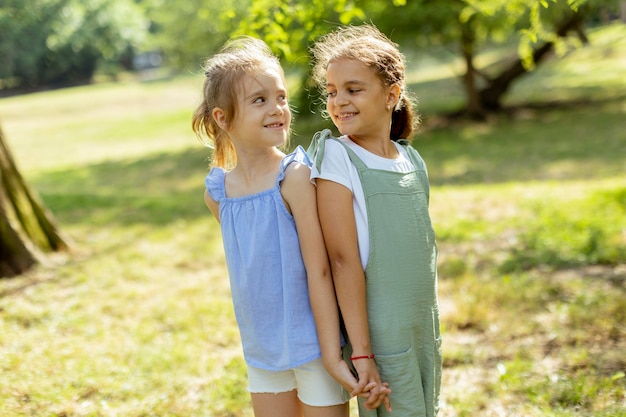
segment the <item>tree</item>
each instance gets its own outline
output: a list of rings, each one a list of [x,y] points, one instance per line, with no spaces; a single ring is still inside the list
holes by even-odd
[[[617,9],[617,0],[462,0],[435,1],[431,0],[407,1],[403,6],[405,13],[396,17],[391,23],[394,28],[403,27],[407,29],[417,24],[424,35],[417,35],[417,44],[439,40],[440,44],[451,45],[462,58],[466,68],[461,78],[466,96],[466,103],[463,113],[475,118],[484,118],[487,113],[501,111],[503,99],[513,83],[522,76],[532,70],[553,52],[560,56],[572,48],[585,44],[587,40],[584,31],[585,20],[590,20],[607,9]],[[516,38],[519,44],[514,59],[508,59],[488,67],[478,68],[475,57],[488,45],[505,44]],[[422,16],[418,23],[410,19],[415,16]],[[570,37],[573,32],[579,39]]]
[[[97,67],[104,62],[116,63],[140,44],[145,33],[144,26],[145,20],[139,8],[134,0],[0,0],[0,54],[2,61],[0,68],[0,89],[17,88],[33,88],[57,84],[61,85],[90,81]]]
[[[357,2],[363,10],[368,10],[368,14],[381,30],[392,35],[394,39],[406,46],[412,44],[418,47],[445,46],[460,56],[466,68],[460,78],[466,95],[466,103],[463,113],[481,119],[489,112],[499,111],[502,107],[501,102],[513,82],[521,76],[535,67],[551,50],[565,51],[565,39],[571,30],[582,34],[583,11],[581,5],[596,1],[598,7],[611,1],[592,0],[394,0],[395,10],[391,11],[383,4],[374,0],[362,0]],[[479,68],[476,63],[476,57],[487,45],[508,44],[516,37],[519,41],[516,59],[488,67]]]
[[[299,70],[304,78],[298,91],[305,96],[299,100],[298,108],[309,106],[306,81],[309,59],[308,48],[317,37],[338,25],[372,22],[406,49],[444,47],[452,50],[465,64],[465,70],[460,78],[466,94],[464,113],[479,118],[501,109],[503,99],[515,81],[538,65],[553,51],[559,54],[584,43],[584,22],[593,19],[597,20],[607,10],[619,15],[619,0],[294,0],[226,0],[219,2],[196,0],[180,3],[173,0],[141,0],[140,4],[147,9],[157,41],[172,63],[183,69],[197,71],[202,58],[210,55],[230,36],[245,34],[260,36],[281,56],[289,69]],[[511,48],[513,58],[488,67],[477,66],[476,56],[486,48],[495,44]],[[510,39],[518,39],[517,49]],[[578,36],[578,40],[569,36],[572,32]]]
[[[463,82],[467,98],[466,113],[475,118],[483,118],[487,113],[501,110],[503,98],[514,81],[526,73],[534,69],[553,50],[562,55],[567,49],[566,42],[571,31],[576,33],[583,44],[587,41],[583,28],[585,13],[590,8],[581,6],[584,1],[566,0],[543,0],[534,2],[493,0],[486,2],[467,0],[468,5],[459,14],[460,29],[460,49],[466,65]],[[508,64],[498,66],[496,71],[478,70],[475,61],[476,53],[487,40],[507,39],[519,33],[518,57]],[[574,47],[579,44],[570,42]]]
[[[187,0],[183,2],[176,0],[138,0],[149,23],[149,31],[151,35],[147,42],[146,48],[157,49],[162,52],[168,66],[179,69],[186,73],[199,71],[202,60],[215,52],[226,41],[239,20],[246,16],[246,10],[252,6],[252,0],[227,0],[217,1],[195,0]]]
[[[308,62],[307,44],[329,28],[328,21],[338,21],[345,23],[365,18],[364,13],[349,0],[297,0],[293,1],[269,0],[226,0],[220,1],[190,0],[183,2],[172,0],[138,0],[150,23],[150,32],[154,35],[151,40],[152,45],[161,49],[167,58],[169,64],[185,70],[195,70],[202,59],[212,54],[231,36],[244,35],[259,35],[280,55],[292,65],[307,67]]]
[[[318,36],[328,30],[328,21],[349,23],[365,16],[359,8],[351,4],[351,0],[297,0],[288,2],[276,0],[226,0],[220,1],[190,0],[183,2],[172,0],[140,0],[140,5],[144,9],[150,23],[150,30],[153,35],[150,43],[161,50],[168,65],[175,67],[186,73],[199,73],[202,60],[215,53],[229,37],[241,35],[254,35],[262,37],[284,61],[289,72],[301,72],[302,82],[306,83],[309,59],[307,45]],[[308,98],[305,89],[297,89],[304,97],[304,101],[298,104],[297,108],[305,108]],[[296,94],[296,102],[301,101]]]
[[[30,189],[19,172],[8,147],[2,129],[0,128],[0,254],[0,277],[6,277],[20,274],[35,264],[45,259],[44,252],[69,250],[69,240],[60,233],[51,215],[34,192]]]
[[[486,113],[500,110],[502,100],[514,81],[535,68],[552,50],[562,54],[567,48],[568,33],[574,32],[584,41],[583,24],[586,18],[597,15],[602,9],[618,7],[618,0],[390,0],[314,0],[307,2],[286,2],[279,0],[256,0],[231,34],[250,33],[263,37],[280,53],[293,62],[307,62],[306,48],[315,37],[337,24],[372,22],[395,41],[407,46],[412,44],[418,47],[438,45],[451,47],[464,59],[465,71],[461,77],[466,95],[465,113],[481,119]],[[510,63],[489,68],[478,68],[474,57],[488,45],[509,43],[513,36],[519,40],[516,60]],[[569,47],[582,44],[569,42]]]

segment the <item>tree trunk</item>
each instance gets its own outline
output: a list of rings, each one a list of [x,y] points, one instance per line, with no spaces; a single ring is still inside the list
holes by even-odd
[[[26,246],[24,241],[20,237],[11,223],[4,208],[5,202],[4,196],[0,195],[0,277],[4,277],[16,275],[26,270],[32,266],[37,262],[36,258]]]
[[[504,95],[509,89],[513,81],[527,72],[522,63],[522,59],[517,59],[510,67],[506,69],[498,76],[489,80],[487,86],[483,89],[479,91],[480,100],[483,108],[489,111],[497,111],[501,109],[501,101]],[[581,31],[582,14],[576,13],[569,16],[559,27],[556,32],[557,37],[565,37],[569,31],[574,30]],[[549,42],[535,49],[533,53],[533,58],[535,63],[541,62],[546,55],[553,49],[553,44]]]
[[[463,83],[467,99],[467,104],[466,111],[469,115],[471,117],[478,120],[484,120],[485,116],[485,112],[478,89],[476,85],[476,78],[477,72],[474,63],[474,40],[473,33],[469,22],[463,25],[462,30],[461,48],[466,68],[465,74],[463,76]]]
[[[0,277],[11,276],[19,274],[43,259],[42,252],[59,251],[69,249],[69,240],[61,235],[51,216],[35,193],[30,190],[17,168],[5,140],[4,133],[0,127],[0,273]]]

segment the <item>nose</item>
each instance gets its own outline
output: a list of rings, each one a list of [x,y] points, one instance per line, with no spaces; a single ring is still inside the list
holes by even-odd
[[[344,106],[348,104],[349,100],[348,95],[342,92],[337,92],[334,98],[334,104],[338,106]]]
[[[284,113],[283,104],[278,102],[277,101],[272,109],[271,108],[270,115],[281,115]]]

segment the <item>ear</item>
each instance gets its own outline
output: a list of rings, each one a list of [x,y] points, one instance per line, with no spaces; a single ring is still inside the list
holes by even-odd
[[[221,129],[226,130],[228,126],[226,115],[222,108],[216,107],[211,112],[213,118],[218,125]]]
[[[386,104],[390,109],[394,109],[396,105],[397,105],[400,99],[401,94],[401,90],[399,86],[396,84],[389,86],[387,100]]]

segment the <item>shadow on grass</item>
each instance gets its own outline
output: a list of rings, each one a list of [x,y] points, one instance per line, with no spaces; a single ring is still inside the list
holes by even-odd
[[[623,158],[626,151],[623,129],[624,100],[591,106],[565,109],[558,108],[522,109],[513,116],[503,116],[488,123],[479,124],[462,122],[449,124],[442,128],[428,129],[418,135],[413,142],[413,146],[418,149],[428,164],[431,183],[435,185],[465,185],[510,182],[588,180],[619,176],[626,174],[626,165]]]
[[[100,227],[114,224],[119,225],[141,224],[164,225],[183,219],[188,220],[211,214],[203,203],[204,177],[208,171],[207,150],[194,148],[174,153],[164,153],[154,154],[141,159],[109,161],[92,165],[50,172],[33,179],[32,184],[40,193],[47,206],[63,224],[82,224]]]

